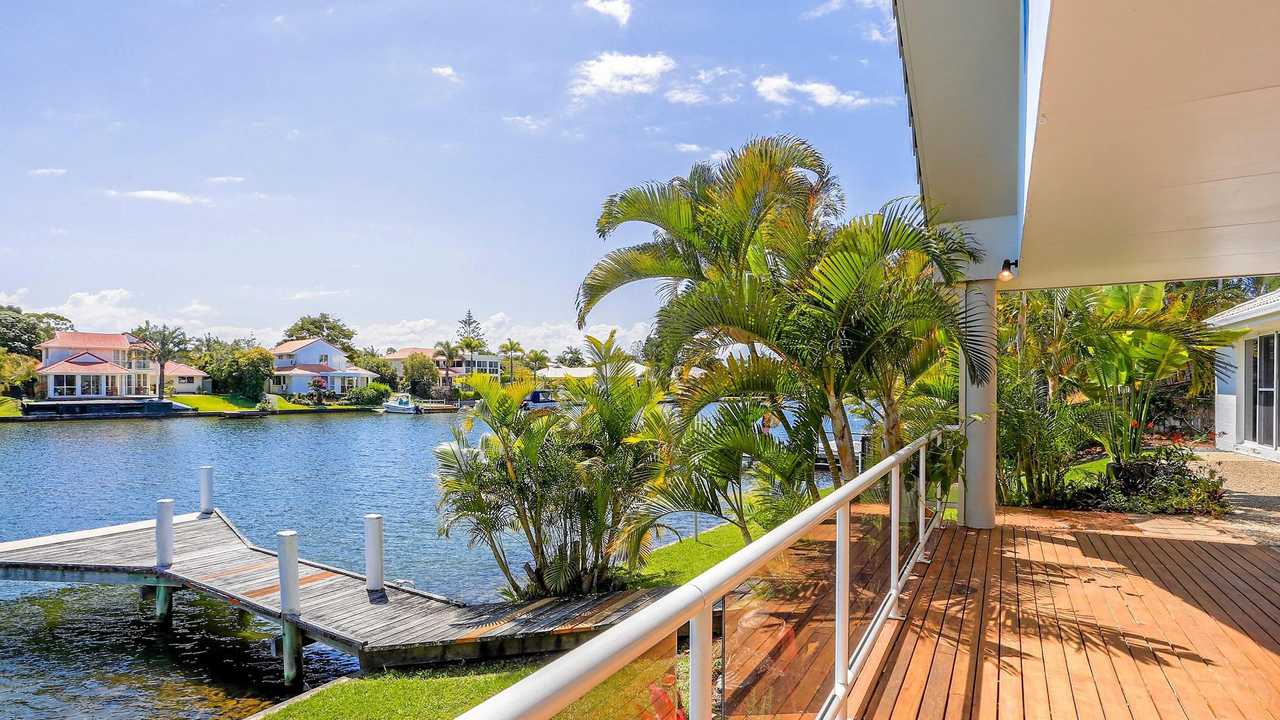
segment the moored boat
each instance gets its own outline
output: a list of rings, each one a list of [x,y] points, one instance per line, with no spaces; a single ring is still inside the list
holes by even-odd
[[[408,393],[398,393],[391,398],[382,405],[384,412],[402,414],[415,414],[419,412],[419,408]]]

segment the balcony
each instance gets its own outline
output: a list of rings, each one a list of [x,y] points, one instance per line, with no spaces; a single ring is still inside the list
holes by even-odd
[[[1076,512],[1000,510],[994,529],[967,529],[950,523],[918,467],[931,438],[921,438],[691,582],[462,716],[466,720],[562,718],[696,720],[825,720],[845,718],[1153,718],[1280,717],[1280,554],[1228,535],[1208,520]]]

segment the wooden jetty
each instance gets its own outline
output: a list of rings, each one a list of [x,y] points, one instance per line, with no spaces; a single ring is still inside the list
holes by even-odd
[[[195,591],[281,625],[282,633],[276,644],[283,656],[286,683],[301,680],[301,649],[308,642],[320,642],[357,657],[363,670],[452,660],[511,656],[570,649],[661,596],[666,590],[633,591],[515,603],[465,604],[407,586],[386,582],[382,579],[382,518],[378,515],[365,516],[366,575],[298,558],[296,532],[278,532],[279,552],[253,545],[211,501],[211,469],[202,468],[202,512],[172,516],[172,500],[159,500],[157,519],[95,529],[0,543],[0,580],[15,580],[137,585],[154,589],[157,619],[168,622],[175,590]]]

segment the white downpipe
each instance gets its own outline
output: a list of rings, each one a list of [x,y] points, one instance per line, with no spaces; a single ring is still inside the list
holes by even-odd
[[[165,498],[157,501],[157,512],[155,528],[156,554],[156,567],[166,568],[172,565],[174,553],[174,527],[173,523],[174,511],[174,499]]]
[[[754,542],[621,622],[462,715],[456,720],[547,720],[640,656],[700,613],[713,607],[721,598],[757,572],[761,567],[809,533],[813,527],[826,520],[893,469],[916,453],[922,445],[942,431],[935,430],[879,462]],[[890,586],[897,592],[897,576]]]
[[[713,614],[711,606],[705,606],[690,619],[690,691],[689,720],[711,720],[712,715],[714,687],[713,678]]]
[[[200,513],[207,515],[212,514],[214,509],[213,498],[213,467],[208,465],[199,467],[200,509]]]
[[[384,590],[384,543],[383,518],[381,514],[370,513],[364,516],[366,585],[368,591],[375,592]]]
[[[284,530],[277,532],[278,550],[278,569],[280,593],[281,613],[286,616],[295,615],[300,615],[299,585],[298,540],[296,530]]]

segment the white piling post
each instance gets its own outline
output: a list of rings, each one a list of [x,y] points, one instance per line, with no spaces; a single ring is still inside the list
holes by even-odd
[[[174,500],[167,498],[157,500],[157,512],[155,528],[156,556],[156,567],[168,567],[172,565],[174,552],[173,510]]]
[[[212,514],[214,508],[213,501],[213,467],[208,465],[199,467],[200,507],[200,513],[207,515]]]
[[[365,566],[367,590],[371,592],[384,591],[384,546],[383,515],[374,513],[364,515],[365,545]]]
[[[293,530],[286,530],[277,532],[278,548],[278,566],[281,609],[283,615],[300,615],[298,556],[297,532]]]

